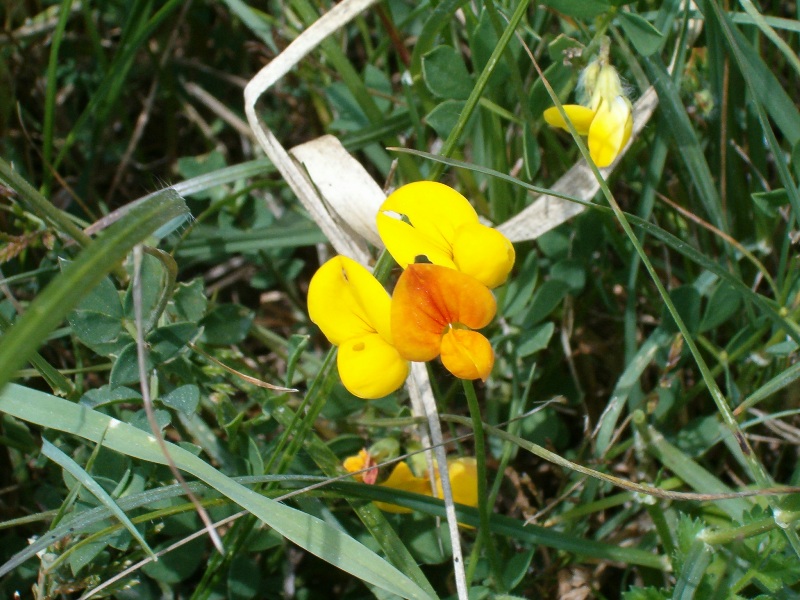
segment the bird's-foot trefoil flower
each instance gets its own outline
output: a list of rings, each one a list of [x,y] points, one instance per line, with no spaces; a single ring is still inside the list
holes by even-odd
[[[469,457],[465,457],[448,461],[448,471],[454,502],[474,507],[478,504],[476,459]],[[426,472],[422,477],[415,475],[406,462],[398,462],[387,479],[378,485],[428,496],[433,496],[430,480]],[[410,513],[410,509],[389,503],[375,502],[381,510],[394,513]],[[438,467],[434,475],[437,489],[436,497],[442,499],[443,495]]]
[[[344,469],[351,473],[355,473],[353,477],[357,480],[370,485],[376,483],[379,471],[378,470],[377,463],[375,459],[366,448],[360,450],[358,454],[353,456],[348,457],[344,460],[343,465]]]
[[[588,146],[591,157],[598,168],[607,167],[613,162],[630,139],[633,124],[631,104],[624,91],[618,72],[608,61],[608,50],[606,46],[598,58],[590,63],[583,71],[578,85],[580,105],[563,105],[564,112],[579,135],[588,136]],[[556,106],[545,110],[543,116],[546,122],[553,126],[568,130],[568,125]]]
[[[395,348],[404,359],[422,362],[441,356],[442,363],[455,377],[471,380],[488,378],[494,363],[494,353],[488,340],[475,330],[487,326],[495,316],[497,306],[491,291],[474,277],[453,269],[433,264],[415,264],[409,264],[397,281],[391,305],[391,324]]]
[[[366,269],[356,262],[343,256],[336,256],[320,267],[311,280],[308,293],[308,307],[310,319],[319,326],[323,333],[332,344],[338,346],[337,366],[343,385],[354,395],[364,399],[374,399],[383,397],[397,390],[405,381],[409,369],[407,361],[403,359],[394,345],[390,321],[391,299],[382,286]]]
[[[375,484],[379,474],[378,463],[393,459],[398,456],[400,449],[400,444],[395,438],[387,437],[379,440],[368,448],[361,449],[358,454],[346,458],[343,463],[344,469],[351,473],[354,473],[353,477],[357,480],[367,484]]]
[[[395,261],[403,268],[415,262],[417,256],[424,255],[431,263],[455,269],[472,276],[489,288],[494,288],[504,283],[514,264],[515,252],[509,240],[498,231],[480,223],[476,212],[465,197],[448,186],[437,182],[421,181],[404,185],[391,194],[382,205],[377,216],[377,228],[383,242]]]

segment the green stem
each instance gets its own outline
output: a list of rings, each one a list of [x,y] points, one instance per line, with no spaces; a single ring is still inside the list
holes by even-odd
[[[478,506],[479,516],[478,543],[485,547],[493,573],[498,584],[502,582],[501,569],[491,540],[490,529],[490,518],[492,507],[488,501],[487,488],[486,457],[485,436],[480,409],[472,380],[462,380],[473,427],[475,456],[477,467]],[[478,562],[473,557],[468,566],[467,579],[468,585],[472,579]]]

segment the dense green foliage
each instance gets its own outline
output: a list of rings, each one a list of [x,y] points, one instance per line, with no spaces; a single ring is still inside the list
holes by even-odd
[[[332,133],[386,190],[419,179],[439,179],[465,194],[485,220],[500,227],[552,188],[584,210],[553,229],[516,238],[516,265],[508,283],[495,290],[499,315],[485,332],[497,353],[492,376],[476,386],[486,437],[491,536],[460,530],[472,598],[793,598],[800,594],[800,510],[798,454],[800,150],[800,11],[796,3],[733,1],[508,0],[385,0],[377,2],[315,49],[260,99],[258,115],[286,148]],[[330,251],[322,232],[259,148],[244,114],[243,91],[247,81],[334,4],[326,0],[86,1],[6,2],[0,10],[0,530],[0,597],[74,598],[108,581],[99,595],[117,598],[419,598],[456,596],[443,501],[342,479],[342,459],[387,437],[413,453],[420,441],[405,390],[368,403],[351,396],[339,383],[331,347],[307,316],[307,282]],[[582,138],[548,127],[541,114],[556,103],[574,104],[581,71],[606,47],[634,105],[653,87],[658,106],[632,138],[631,146],[601,185]],[[434,361],[428,368],[451,455],[474,455],[473,425],[462,385]],[[225,554],[216,551],[197,512],[150,434],[155,423],[193,494],[219,528]],[[411,514],[383,514],[370,500],[391,501],[414,510]],[[477,527],[480,510],[461,507],[458,521]],[[590,188],[563,175],[580,164]],[[161,558],[117,577],[132,565],[168,548]]]

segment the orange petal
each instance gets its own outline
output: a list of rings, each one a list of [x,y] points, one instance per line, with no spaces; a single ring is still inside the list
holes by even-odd
[[[442,336],[450,325],[461,324],[474,329],[478,329],[490,323],[496,312],[496,302],[490,290],[474,278],[458,271],[430,264],[412,264],[401,274],[394,291],[391,308],[392,337],[399,354],[407,360],[420,361],[432,360],[439,354]]]
[[[491,372],[494,362],[494,353],[490,343],[484,336],[477,332],[465,329],[452,328],[443,336],[441,344],[441,360],[446,369],[458,378],[468,380],[480,379],[485,381]]]

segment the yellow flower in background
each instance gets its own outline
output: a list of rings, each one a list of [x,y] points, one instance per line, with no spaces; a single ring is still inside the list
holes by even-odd
[[[471,457],[461,457],[448,462],[449,478],[454,502],[474,507],[478,505],[477,466],[477,462],[475,458]],[[441,479],[437,469],[436,476],[437,496],[441,498],[443,494],[441,483]]]
[[[419,477],[415,476],[406,462],[399,462],[395,466],[390,475],[386,480],[379,485],[399,490],[411,492],[423,495],[431,495],[431,486],[428,478]],[[381,502],[376,502],[376,504],[381,510],[394,513],[411,513],[411,509],[399,506],[394,504]]]
[[[394,346],[390,322],[390,297],[379,282],[363,266],[345,256],[336,256],[320,267],[311,280],[308,293],[308,309],[311,320],[318,325],[331,344],[338,346],[337,366],[343,385],[354,395],[364,399],[374,399],[381,398],[397,390],[405,381],[409,369],[407,361],[402,358]]]
[[[630,139],[633,123],[631,104],[624,91],[619,75],[614,67],[607,63],[607,49],[604,55],[601,51],[601,57],[589,64],[583,71],[579,85],[583,101],[581,105],[564,105],[563,109],[579,135],[588,136],[588,147],[592,159],[599,168],[606,167],[613,162]],[[568,126],[557,107],[551,107],[544,111],[543,117],[549,125],[568,130]]]
[[[389,196],[379,210],[377,217],[378,232],[388,251],[402,268],[414,263],[419,256],[425,256],[431,263],[460,271],[473,277],[489,288],[494,288],[504,283],[514,264],[515,254],[513,246],[508,239],[496,230],[480,223],[477,214],[466,198],[448,186],[437,182],[421,181],[402,186]]]
[[[397,280],[391,305],[391,325],[396,349],[404,359],[422,362],[441,356],[442,363],[452,374],[461,379],[487,379],[494,365],[494,353],[488,340],[475,330],[487,326],[496,315],[496,302],[490,290],[475,278],[453,269],[432,264],[410,264]]]
[[[474,458],[460,458],[448,462],[449,477],[453,494],[454,502],[474,507],[478,505],[477,482],[477,470]],[[428,496],[433,496],[429,477],[417,477],[405,462],[398,462],[389,477],[378,485]],[[375,502],[381,510],[394,513],[410,513],[411,509],[389,503]],[[438,499],[443,497],[439,473],[437,468],[435,475]]]

